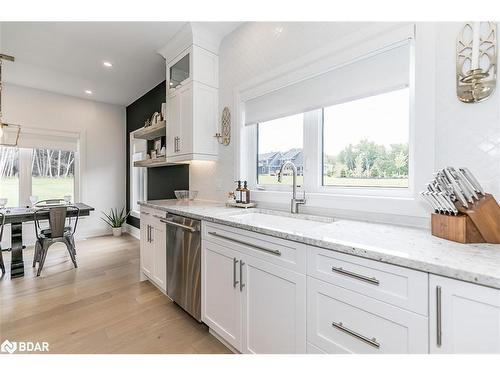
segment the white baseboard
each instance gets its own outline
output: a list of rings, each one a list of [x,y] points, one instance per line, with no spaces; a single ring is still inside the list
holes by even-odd
[[[124,226],[125,232],[129,233],[132,236],[140,240],[140,229],[137,228],[129,224],[125,224]]]

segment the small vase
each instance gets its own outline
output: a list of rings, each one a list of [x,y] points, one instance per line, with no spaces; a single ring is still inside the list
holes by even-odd
[[[122,227],[117,227],[119,228],[112,228],[113,236],[117,237],[122,235]]]

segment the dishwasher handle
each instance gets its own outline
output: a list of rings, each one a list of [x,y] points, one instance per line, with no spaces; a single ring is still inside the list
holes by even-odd
[[[188,226],[183,224],[177,223],[173,221],[162,219],[160,219],[161,222],[171,226],[174,226],[180,228],[184,230],[190,231],[192,233],[199,231],[199,229],[194,227]]]

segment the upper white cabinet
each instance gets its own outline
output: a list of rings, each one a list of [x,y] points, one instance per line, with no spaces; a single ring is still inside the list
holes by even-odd
[[[430,275],[429,286],[430,306],[430,353],[500,353],[500,290],[481,286],[444,277]]]
[[[184,162],[194,160],[217,160],[218,144],[214,136],[217,132],[218,126],[218,58],[217,52],[212,44],[208,47],[194,43],[195,38],[185,30],[174,39],[162,52],[167,61],[167,110],[166,119],[167,125],[166,136],[167,162]]]

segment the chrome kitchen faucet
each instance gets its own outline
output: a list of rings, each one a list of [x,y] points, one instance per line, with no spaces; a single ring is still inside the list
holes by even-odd
[[[306,204],[305,193],[304,191],[303,198],[299,199],[298,200],[296,196],[297,190],[296,176],[297,178],[297,169],[294,163],[290,161],[287,161],[282,164],[279,172],[278,173],[278,182],[282,182],[282,175],[283,171],[287,166],[291,168],[293,173],[292,184],[292,190],[291,209],[291,213],[296,214],[298,213],[298,206],[301,204]]]

